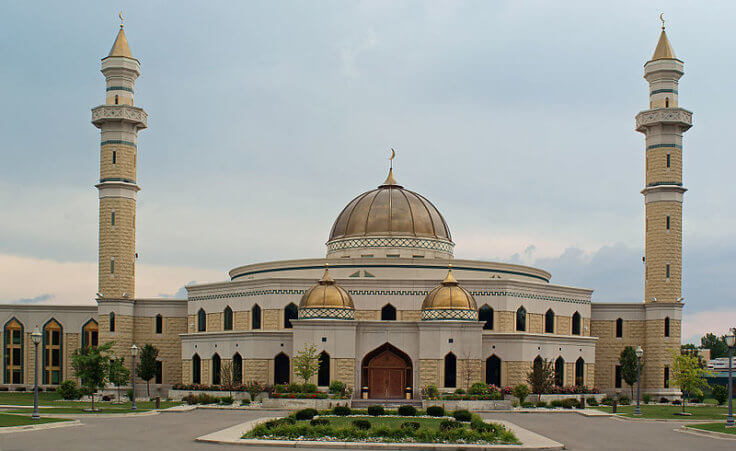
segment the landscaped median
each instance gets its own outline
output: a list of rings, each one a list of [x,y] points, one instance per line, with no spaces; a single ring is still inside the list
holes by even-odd
[[[647,405],[643,404],[639,407],[643,415],[633,415],[635,406],[631,405],[622,406],[618,406],[617,410],[617,414],[625,417],[645,419],[662,419],[682,421],[685,422],[691,420],[724,420],[728,410],[724,407],[708,405],[698,406],[687,406],[684,411],[690,415],[685,416],[679,415],[682,411],[682,407],[674,405]],[[596,408],[608,413],[612,413],[612,407],[598,407]]]
[[[704,431],[713,433],[726,434],[731,435],[736,439],[736,427],[726,428],[724,421],[716,423],[708,423],[694,424],[685,426],[686,428]]]
[[[69,419],[57,418],[42,418],[38,420],[33,420],[30,416],[10,414],[6,413],[0,413],[0,428],[8,427],[23,426],[50,423],[69,421]]]
[[[477,415],[464,410],[460,410],[449,413],[439,406],[433,406],[424,411],[419,411],[412,406],[402,406],[397,410],[385,410],[380,406],[373,406],[365,410],[353,410],[345,406],[338,406],[328,411],[318,411],[314,409],[303,409],[283,418],[268,421],[258,425],[243,435],[243,439],[298,441],[373,443],[411,443],[468,444],[486,445],[491,444],[522,444],[515,435],[503,425],[498,423],[487,423]]]

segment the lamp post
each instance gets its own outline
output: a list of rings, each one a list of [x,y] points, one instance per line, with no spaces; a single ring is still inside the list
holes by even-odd
[[[641,362],[641,358],[643,355],[643,350],[641,346],[637,346],[635,352],[637,359],[637,402],[635,410],[633,415],[641,415],[640,404],[640,384],[641,386],[640,378]]]
[[[733,350],[736,343],[736,329],[732,329],[730,334],[725,335],[725,342],[729,349],[728,393],[729,395],[728,402],[728,406],[729,410],[726,422],[726,427],[734,427],[733,409],[732,405],[733,401],[733,391],[732,370]]]
[[[42,336],[37,325],[34,330],[31,334],[31,337],[35,347],[34,362],[35,367],[34,372],[34,407],[33,412],[31,418],[34,420],[40,420],[39,405],[38,395],[39,391],[38,376],[38,346],[41,340]]]
[[[136,370],[136,357],[138,353],[138,348],[134,343],[130,349],[132,357],[132,391],[131,410],[137,410],[136,399],[136,388],[135,384]]]

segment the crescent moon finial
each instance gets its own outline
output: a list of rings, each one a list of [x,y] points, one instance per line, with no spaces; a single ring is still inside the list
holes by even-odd
[[[122,11],[119,12],[119,17],[121,22],[120,27],[123,28],[124,24],[123,25],[124,20],[123,18]]]
[[[660,13],[659,17],[662,23],[662,30],[666,29],[665,28],[665,20],[663,16],[663,13]]]
[[[392,155],[389,159],[389,160],[393,160],[395,157],[396,153],[394,149],[392,148],[391,147]]]

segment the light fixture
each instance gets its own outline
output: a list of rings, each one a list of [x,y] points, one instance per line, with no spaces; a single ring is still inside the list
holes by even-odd
[[[136,357],[138,353],[139,348],[134,344],[133,344],[130,349],[131,351],[131,355],[134,357]]]
[[[642,357],[644,352],[641,346],[637,346],[636,351],[635,349],[635,353],[638,359]]]
[[[732,332],[731,334],[727,334],[725,337],[725,342],[728,347],[734,347],[734,346],[736,343],[736,334],[735,336]]]
[[[42,336],[42,335],[37,325],[32,333],[31,332],[31,337],[34,344],[39,344],[41,340]]]

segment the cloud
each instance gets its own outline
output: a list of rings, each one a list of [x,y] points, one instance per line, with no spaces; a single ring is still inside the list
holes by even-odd
[[[8,303],[29,304],[40,303],[54,299],[51,294],[42,294],[44,295],[37,296],[33,298],[24,298],[11,301]]]

